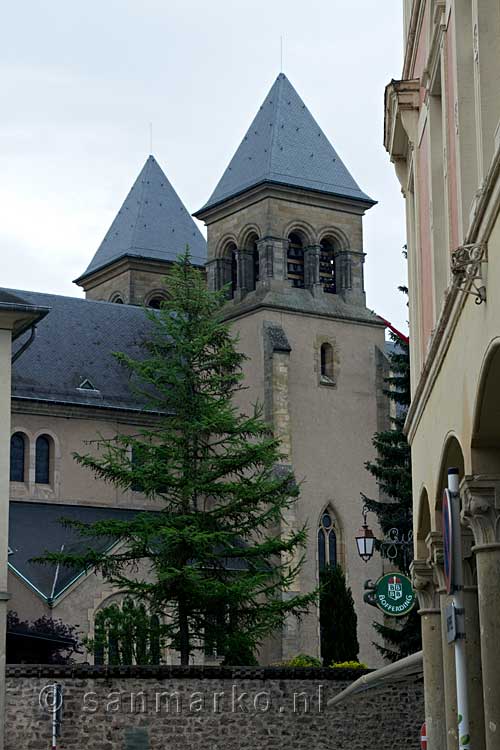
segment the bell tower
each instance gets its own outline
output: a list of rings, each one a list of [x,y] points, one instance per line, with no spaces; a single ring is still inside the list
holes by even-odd
[[[216,289],[230,283],[230,295],[236,305],[270,293],[282,295],[291,289],[290,299],[308,306],[312,300],[326,308],[346,305],[351,308],[364,308],[362,215],[376,202],[363,193],[285,75],[280,74],[209,200],[195,215],[206,222],[208,235],[208,254],[207,271],[210,286]]]
[[[84,288],[87,298],[136,305],[159,306],[165,294],[163,280],[173,263],[189,244],[193,264],[203,267],[206,260],[206,241],[156,160],[150,155],[88,267],[75,283]]]
[[[304,566],[294,586],[297,591],[311,591],[318,585],[320,572],[328,565],[342,565],[356,602],[361,659],[371,665],[377,664],[371,625],[374,616],[363,602],[363,581],[380,575],[379,561],[362,564],[353,545],[361,511],[359,492],[376,498],[378,490],[363,464],[373,456],[372,433],[384,427],[387,410],[382,386],[385,334],[383,321],[366,307],[363,273],[364,259],[362,217],[376,203],[362,191],[286,76],[280,73],[208,202],[194,215],[206,222],[208,239],[207,276],[210,289],[229,289],[225,314],[239,334],[240,346],[247,356],[241,408],[246,411],[259,401],[275,434],[280,438],[284,464],[290,465],[301,484],[301,496],[283,521],[283,533],[307,525],[309,532]],[[292,617],[261,658],[271,662],[301,653],[320,655],[319,616],[316,610],[297,623]]]

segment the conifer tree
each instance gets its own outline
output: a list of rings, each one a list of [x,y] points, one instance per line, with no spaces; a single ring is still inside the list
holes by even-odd
[[[70,522],[89,542],[87,551],[81,554],[51,553],[44,560],[99,571],[106,580],[162,618],[162,638],[179,651],[183,665],[194,651],[208,634],[227,663],[249,663],[264,638],[281,627],[288,616],[302,616],[316,598],[316,592],[293,596],[288,592],[302,565],[306,528],[282,532],[283,517],[300,493],[291,472],[282,461],[278,444],[256,406],[249,415],[241,414],[234,397],[243,389],[242,370],[245,355],[237,351],[237,344],[221,314],[226,292],[208,292],[203,274],[192,266],[187,250],[168,275],[168,297],[160,311],[146,311],[152,326],[142,359],[133,359],[122,353],[115,356],[129,370],[131,378],[157,422],[132,434],[117,434],[114,438],[99,440],[92,454],[74,456],[79,464],[121,490],[135,489],[157,504],[157,512],[139,512],[130,520],[107,520],[90,524]],[[92,539],[105,537],[121,542],[110,555],[92,549]]]
[[[320,574],[320,616],[321,654],[324,667],[329,667],[335,662],[358,661],[359,645],[357,637],[357,619],[351,589],[347,587],[344,573],[339,565],[326,567]]]
[[[405,419],[411,400],[409,343],[393,332],[389,333],[394,346],[389,355],[391,375],[385,379],[387,387],[384,391],[390,401],[396,405],[395,416],[391,417],[390,429],[375,433],[372,441],[377,453],[376,458],[372,461],[367,461],[365,465],[368,470],[375,478],[382,494],[383,500],[371,499],[362,494],[362,498],[368,509],[376,514],[383,536],[387,535],[395,527],[406,540],[413,529],[412,510],[412,484],[410,448],[403,430]],[[374,622],[374,628],[384,640],[386,645],[375,644],[380,653],[389,661],[395,661],[421,649],[420,618],[414,608],[408,616],[396,622],[393,626]],[[412,558],[412,550],[411,545],[405,548],[399,547],[393,563],[403,574],[408,574]],[[407,287],[399,287],[400,291],[407,294]]]

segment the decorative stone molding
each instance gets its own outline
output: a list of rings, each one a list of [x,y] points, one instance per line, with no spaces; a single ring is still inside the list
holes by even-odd
[[[417,594],[420,607],[419,614],[440,613],[439,593],[435,583],[434,569],[429,565],[428,560],[422,560],[414,559],[411,565],[411,574],[413,587]]]
[[[474,535],[475,549],[487,545],[500,544],[500,477],[496,476],[477,475],[465,476],[461,484],[460,489],[462,500],[462,522],[471,528]]]
[[[427,562],[433,569],[439,593],[444,593],[446,590],[446,582],[444,572],[444,548],[442,535],[438,532],[430,532],[426,538],[426,543],[429,553],[427,560]]]

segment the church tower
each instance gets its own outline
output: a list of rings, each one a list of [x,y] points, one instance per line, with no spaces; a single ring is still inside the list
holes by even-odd
[[[162,281],[171,265],[189,244],[193,264],[203,267],[206,260],[206,242],[192,218],[154,157],[150,155],[87,269],[75,282],[84,288],[88,299],[100,300],[137,305],[145,304],[152,307],[159,307],[165,292]]]
[[[257,401],[264,405],[265,415],[281,441],[286,463],[292,466],[302,491],[294,511],[283,522],[283,529],[308,525],[306,561],[296,588],[305,592],[317,587],[321,569],[328,564],[340,564],[346,573],[356,604],[361,659],[373,666],[379,660],[372,645],[374,610],[363,602],[363,582],[380,574],[380,561],[374,560],[366,564],[359,559],[354,541],[361,517],[360,491],[377,498],[377,489],[363,464],[373,456],[372,434],[387,425],[387,405],[381,389],[384,370],[384,323],[366,307],[363,274],[364,262],[362,216],[376,203],[361,190],[285,75],[280,73],[209,200],[195,215],[206,222],[208,237],[207,278],[211,289],[229,288],[226,316],[238,331],[241,348],[249,357],[245,373],[244,409]],[[315,610],[301,622],[289,621],[280,641],[269,646],[264,658],[272,661],[304,653],[320,656],[319,617]]]

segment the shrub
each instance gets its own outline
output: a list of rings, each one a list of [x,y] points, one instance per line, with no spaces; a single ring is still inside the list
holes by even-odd
[[[290,667],[322,667],[321,660],[315,657],[305,654],[299,654],[291,659],[280,663],[279,666]]]
[[[333,662],[330,666],[330,668],[337,669],[368,669],[367,665],[358,661],[346,661],[342,662]]]

